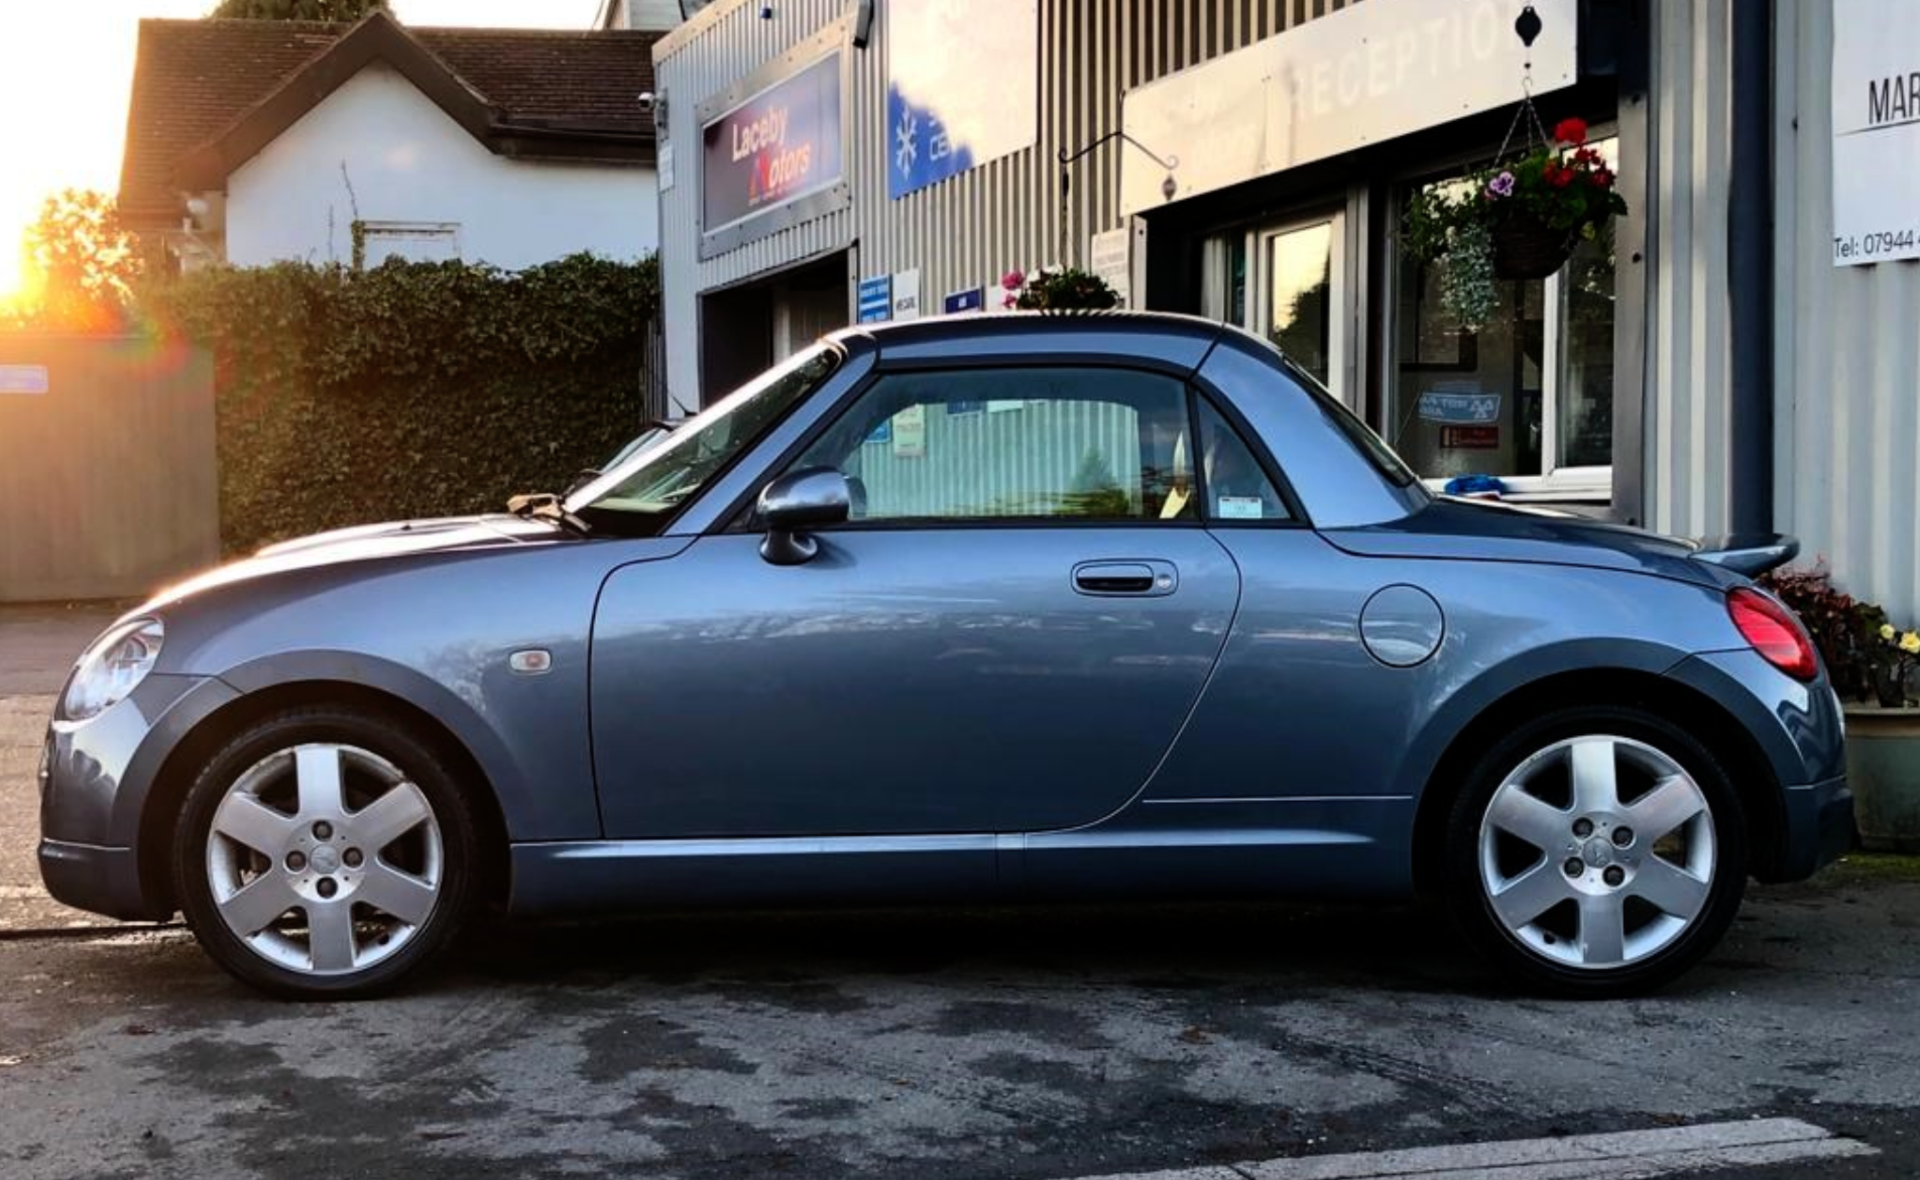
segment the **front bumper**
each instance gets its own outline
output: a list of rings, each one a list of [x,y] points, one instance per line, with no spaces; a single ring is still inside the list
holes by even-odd
[[[105,847],[42,838],[37,852],[42,879],[50,895],[63,904],[124,920],[161,920],[171,915],[171,907],[151,900],[142,885],[134,848]]]
[[[238,694],[218,679],[154,673],[145,678],[130,696],[86,722],[54,721],[50,727],[41,776],[39,867],[48,891],[64,904],[118,918],[162,918],[173,912],[163,873],[144,872],[139,858],[142,828],[149,796],[169,756],[196,725]]]

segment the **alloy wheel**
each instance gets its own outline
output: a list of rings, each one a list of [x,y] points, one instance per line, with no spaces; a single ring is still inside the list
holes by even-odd
[[[1618,968],[1640,962],[1674,943],[1709,905],[1717,859],[1717,843],[1708,796],[1682,765],[1654,746],[1624,737],[1595,735],[1557,741],[1522,761],[1495,790],[1480,821],[1478,857],[1480,882],[1492,915],[1526,949],[1557,964],[1589,970]]]
[[[234,780],[214,810],[206,850],[206,869],[214,907],[227,928],[267,962],[304,975],[331,976],[360,972],[392,956],[420,933],[440,900],[446,851],[438,820],[424,791],[390,761],[364,748],[346,744],[310,743],[283,749],[262,758]]]

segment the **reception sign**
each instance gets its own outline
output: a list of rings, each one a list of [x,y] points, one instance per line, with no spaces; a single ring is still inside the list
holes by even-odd
[[[703,132],[702,183],[703,232],[709,234],[779,208],[839,183],[843,173],[841,130],[841,59],[836,51],[767,88],[705,124]]]

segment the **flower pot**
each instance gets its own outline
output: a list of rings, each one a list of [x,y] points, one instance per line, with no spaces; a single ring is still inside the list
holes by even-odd
[[[1529,214],[1515,213],[1492,227],[1493,267],[1497,277],[1504,280],[1527,280],[1544,279],[1559,270],[1571,256],[1575,243],[1572,231],[1553,229]]]
[[[1845,709],[1847,728],[1847,770],[1862,847],[1877,851],[1920,853],[1920,708],[1889,708],[1850,704]]]

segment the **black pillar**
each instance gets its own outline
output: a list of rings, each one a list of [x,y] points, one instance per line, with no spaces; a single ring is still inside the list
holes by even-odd
[[[1772,109],[1773,0],[1738,0],[1732,7],[1732,127],[1728,209],[1731,364],[1730,445],[1730,529],[1737,534],[1773,532],[1774,300]]]

